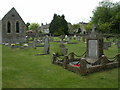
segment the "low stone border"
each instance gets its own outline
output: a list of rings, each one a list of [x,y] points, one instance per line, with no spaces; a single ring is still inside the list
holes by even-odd
[[[66,54],[63,59],[59,60],[58,61],[57,57],[55,53],[53,53],[52,60],[52,64],[58,65],[63,67],[63,68],[76,73],[80,75],[85,75],[95,72],[103,71],[103,70],[115,68],[120,67],[120,54],[119,54],[115,56],[117,58],[115,59],[117,60],[113,61],[108,60],[106,56],[102,55],[100,59],[99,58],[100,63],[96,65],[92,65],[89,67],[86,66],[89,64],[85,58],[76,58],[75,60],[74,56],[74,53],[73,52],[69,54],[70,56],[69,58]],[[80,62],[80,67],[72,66],[68,63],[73,62],[75,62],[76,61]]]

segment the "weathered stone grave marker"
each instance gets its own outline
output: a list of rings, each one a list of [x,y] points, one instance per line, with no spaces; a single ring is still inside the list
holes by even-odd
[[[87,52],[86,57],[88,62],[93,63],[94,63],[99,60],[99,59],[103,53],[103,38],[99,36],[101,35],[98,35],[98,34],[95,30],[96,27],[93,25],[92,32],[91,33],[87,38]]]
[[[80,36],[79,34],[77,38],[78,40],[79,42],[80,40]]]
[[[113,43],[109,42],[108,43],[108,47],[111,47],[111,44]]]
[[[116,38],[113,38],[113,42],[116,46]]]
[[[67,40],[68,43],[70,41],[70,37],[68,35]]]
[[[74,35],[74,40],[76,40],[76,35]]]
[[[118,48],[120,48],[120,41],[118,41]]]
[[[118,43],[118,53],[120,53],[120,41],[118,41],[117,45]]]
[[[60,46],[60,50],[63,56],[64,54],[64,56],[67,55],[68,49],[64,46],[65,45],[61,43]]]
[[[109,44],[108,42],[104,42],[103,45],[103,49],[108,50]]]
[[[45,38],[44,46],[44,50],[45,54],[49,54],[49,50],[50,46],[49,43],[49,39],[47,35]]]

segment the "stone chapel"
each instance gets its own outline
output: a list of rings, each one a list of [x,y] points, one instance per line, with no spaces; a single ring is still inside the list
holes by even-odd
[[[14,7],[2,18],[1,23],[1,27],[0,28],[3,28],[1,29],[2,33],[2,43],[17,43],[24,42],[25,41],[26,27],[25,23],[22,18],[21,18],[19,14]]]

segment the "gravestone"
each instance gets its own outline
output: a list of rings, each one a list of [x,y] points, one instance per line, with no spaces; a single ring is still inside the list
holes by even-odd
[[[113,38],[113,42],[116,46],[116,38]]]
[[[78,41],[80,41],[80,36],[78,36]]]
[[[104,42],[103,45],[103,49],[108,50],[109,44],[108,42]]]
[[[47,35],[45,38],[44,46],[44,50],[45,54],[49,54],[49,50],[50,46],[49,43],[49,39]]]
[[[120,48],[120,41],[118,41],[118,44],[117,42],[118,45],[119,50]]]
[[[111,44],[113,43],[109,42],[108,43],[108,47],[111,47]]]
[[[93,25],[92,31],[90,35],[87,37],[86,36],[87,40],[87,50],[86,57],[88,62],[93,63],[94,63],[99,60],[99,59],[103,53],[103,39],[95,30],[96,27]]]
[[[74,40],[76,40],[76,35],[74,35]]]
[[[5,46],[9,46],[9,43],[5,43]]]
[[[34,40],[33,43],[33,48],[36,49],[36,40]]]
[[[58,37],[61,39],[60,41],[64,41],[63,40],[65,37],[66,36],[62,35]]]
[[[65,44],[60,44],[60,50],[63,56],[64,54],[64,56],[67,55],[68,49],[63,45]]]
[[[65,39],[67,39],[67,37],[69,36],[65,35]]]
[[[67,40],[68,43],[70,41],[70,37],[68,35]]]

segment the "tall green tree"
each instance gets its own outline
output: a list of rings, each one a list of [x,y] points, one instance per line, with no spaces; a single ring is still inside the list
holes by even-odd
[[[55,35],[61,35],[68,34],[68,24],[66,20],[65,21],[65,16],[64,15],[60,16],[61,15],[54,14],[53,19],[50,24],[49,30],[51,31],[49,32]]]
[[[114,3],[107,0],[103,0],[105,1],[100,2],[98,7],[93,11],[93,17],[91,19],[92,23],[97,24],[98,28],[98,30],[104,33],[118,33],[116,34],[120,33],[120,3]]]

